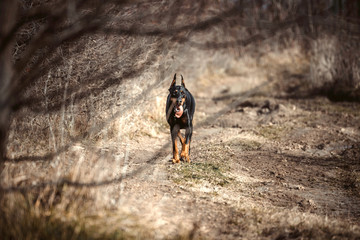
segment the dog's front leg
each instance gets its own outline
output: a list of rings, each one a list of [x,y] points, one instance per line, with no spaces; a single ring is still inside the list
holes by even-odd
[[[180,130],[178,136],[181,142],[182,146],[181,154],[180,155],[182,160],[185,161],[186,157],[186,138],[182,136],[182,134],[180,132]]]
[[[179,125],[176,125],[170,129],[172,141],[173,149],[173,160],[172,158],[173,163],[179,163],[180,161],[180,159],[178,153],[177,139],[176,138],[178,135],[180,129]]]
[[[189,153],[190,149],[190,145],[192,132],[192,127],[190,126],[186,128],[185,137],[184,142],[182,146],[181,157],[184,161],[186,161],[190,163]]]

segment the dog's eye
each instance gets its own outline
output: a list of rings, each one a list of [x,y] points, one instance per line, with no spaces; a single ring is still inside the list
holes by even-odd
[[[184,94],[183,90],[182,92],[181,90],[181,94]]]

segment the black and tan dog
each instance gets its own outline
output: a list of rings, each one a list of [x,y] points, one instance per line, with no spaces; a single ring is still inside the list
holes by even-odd
[[[169,94],[167,98],[166,108],[166,112],[167,122],[169,122],[172,141],[173,149],[173,163],[179,163],[180,159],[178,153],[177,138],[178,136],[182,144],[182,148],[180,156],[183,161],[190,162],[190,145],[193,129],[192,123],[195,110],[195,102],[194,98],[190,92],[186,89],[183,77],[181,74],[181,86],[176,86],[176,74],[175,74],[172,82],[169,89]],[[180,129],[185,129],[185,138],[181,135]]]

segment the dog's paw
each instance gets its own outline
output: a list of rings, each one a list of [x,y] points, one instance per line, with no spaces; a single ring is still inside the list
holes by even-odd
[[[180,155],[181,156],[181,160],[184,160],[182,161],[190,163],[189,152],[189,144],[186,144],[185,146],[184,144]]]
[[[173,157],[172,162],[175,164],[180,162],[180,159],[178,158],[174,158]]]
[[[182,161],[190,163],[190,159],[188,154],[186,152],[182,152],[181,155],[181,159]]]

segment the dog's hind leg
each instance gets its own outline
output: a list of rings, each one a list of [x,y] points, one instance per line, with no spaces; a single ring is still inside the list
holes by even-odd
[[[192,132],[193,128],[192,130],[192,124],[189,130],[189,136],[188,134],[189,142],[188,154],[190,157],[190,148],[191,150],[190,144],[192,137]]]
[[[175,163],[179,163],[180,161],[180,159],[178,153],[177,139],[176,138],[180,130],[180,129],[179,125],[176,125],[170,129],[172,141],[173,149],[173,157],[172,162]]]

